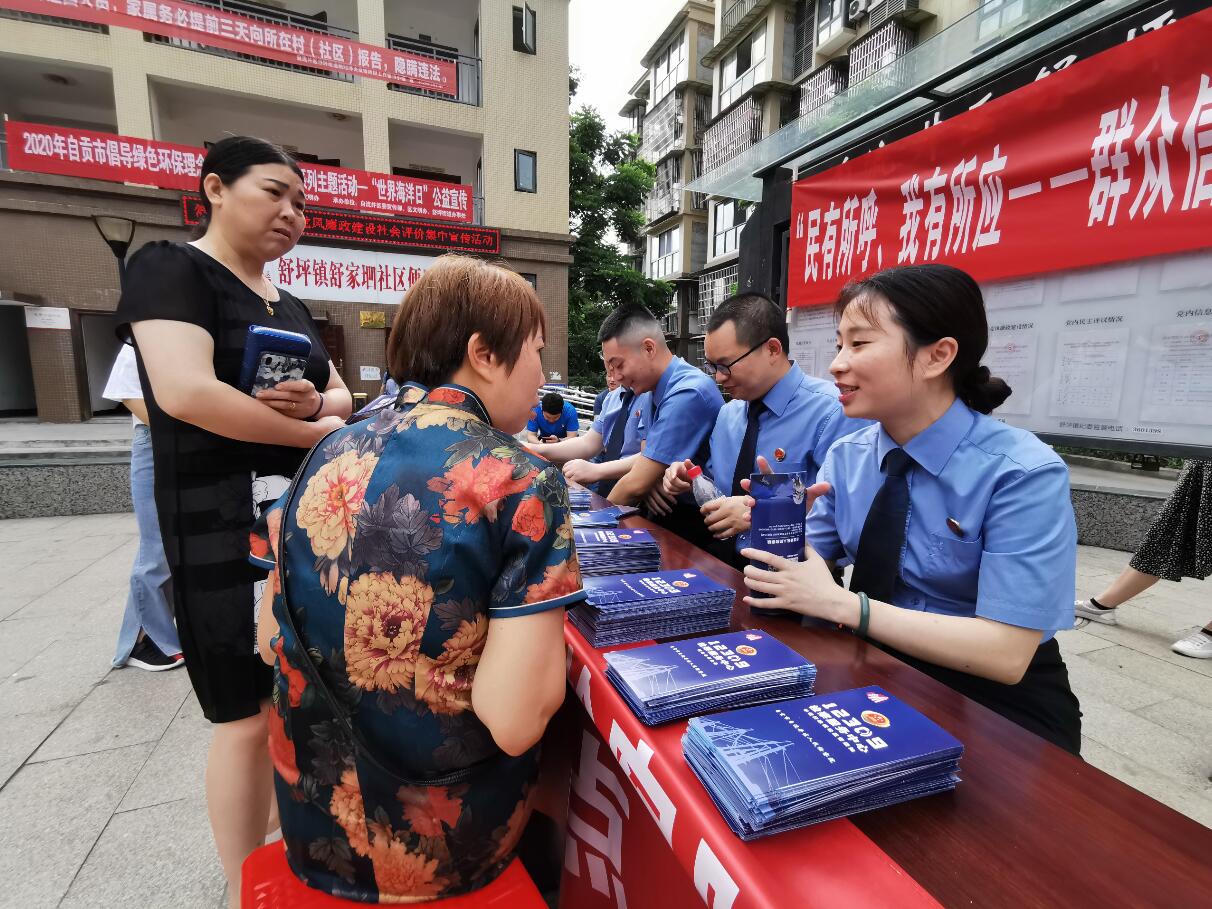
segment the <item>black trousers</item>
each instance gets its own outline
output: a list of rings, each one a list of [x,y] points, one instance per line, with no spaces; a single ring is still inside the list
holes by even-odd
[[[1008,685],[922,661],[885,646],[877,645],[902,661],[1048,741],[1076,755],[1080,755],[1081,737],[1081,712],[1079,703],[1069,684],[1067,671],[1057,642],[1054,638],[1039,646],[1022,679],[1016,685]]]

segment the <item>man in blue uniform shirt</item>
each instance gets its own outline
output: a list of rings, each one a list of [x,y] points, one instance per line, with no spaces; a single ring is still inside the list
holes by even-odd
[[[669,351],[660,324],[644,306],[630,305],[618,307],[604,321],[598,335],[606,368],[617,373],[623,385],[638,394],[648,393],[648,401],[642,409],[643,447],[609,494],[609,499],[617,505],[649,502],[655,520],[693,542],[693,534],[701,534],[702,523],[693,504],[685,500],[663,508],[662,480],[669,465],[693,457],[704,443],[724,400],[714,382],[700,371]]]
[[[700,508],[702,519],[715,544],[708,547],[715,555],[737,566],[745,563],[735,553],[742,546],[751,521],[740,481],[757,470],[756,458],[764,457],[775,472],[804,472],[808,484],[812,485],[830,447],[838,439],[869,425],[868,421],[845,418],[834,384],[805,374],[787,355],[789,343],[785,314],[772,300],[760,294],[746,293],[729,298],[716,308],[707,326],[704,372],[712,375],[732,398],[719,412],[712,431],[704,471],[725,496]],[[675,496],[689,490],[685,461],[669,465],[663,485],[666,492]]]
[[[549,392],[543,396],[542,400],[535,408],[527,426],[527,441],[531,443],[548,443],[577,436],[579,428],[579,418],[573,405],[565,401],[561,395],[555,392]]]

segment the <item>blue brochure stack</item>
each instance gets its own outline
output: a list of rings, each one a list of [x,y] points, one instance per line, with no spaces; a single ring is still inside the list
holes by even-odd
[[[964,745],[932,721],[875,686],[690,719],[683,741],[684,756],[735,833],[745,840],[838,818],[953,789],[958,781],[958,764]]]
[[[595,577],[607,575],[656,571],[660,569],[661,554],[659,544],[650,532],[641,528],[597,529],[576,527],[573,532],[582,577]]]
[[[650,725],[725,708],[759,704],[812,695],[817,667],[765,632],[741,631],[606,653],[606,675],[642,722]]]
[[[590,509],[592,504],[592,494],[589,490],[583,489],[569,489],[568,493],[570,506],[573,511],[585,511]]]
[[[569,619],[595,648],[652,639],[674,637],[706,632],[727,627],[735,594],[734,590],[712,580],[697,569],[681,569],[668,571],[585,578],[587,601],[569,611]]]
[[[613,505],[605,508],[585,511],[574,511],[572,518],[572,524],[574,528],[612,528],[617,526],[620,519],[638,511],[635,507]]]

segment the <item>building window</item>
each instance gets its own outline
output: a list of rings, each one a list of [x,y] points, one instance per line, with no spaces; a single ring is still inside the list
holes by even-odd
[[[983,41],[993,37],[1006,27],[1024,16],[1024,0],[983,0],[978,11],[978,40]]]
[[[846,25],[845,21],[847,6],[846,0],[817,0],[817,46],[827,45],[829,41],[839,34]]]
[[[741,41],[739,45],[721,61],[719,110],[723,110],[741,97],[758,82],[765,78],[761,75],[766,58],[766,26],[764,21],[758,29]]]
[[[751,209],[750,203],[736,200],[729,200],[714,207],[714,223],[712,243],[712,259],[738,250],[741,231],[749,216]]]
[[[536,34],[537,30],[537,19],[536,12],[527,5],[513,7],[513,44],[515,51],[532,54],[537,54]]]
[[[652,65],[652,78],[653,86],[650,102],[654,105],[679,83],[686,75],[685,69],[686,57],[685,53],[686,35],[684,30],[676,39],[657,56]]]
[[[533,273],[519,273],[522,278],[526,280],[537,293],[537,275]]]
[[[649,265],[649,277],[658,279],[672,274],[681,270],[679,264],[681,230],[680,226],[671,228],[649,239],[650,258]]]
[[[537,156],[535,152],[519,150],[515,150],[515,191],[537,193]]]

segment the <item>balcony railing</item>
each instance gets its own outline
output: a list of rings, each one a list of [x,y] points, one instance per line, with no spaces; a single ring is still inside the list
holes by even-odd
[[[105,34],[109,32],[108,26],[66,18],[22,11],[0,8],[0,17],[19,21],[50,25]]]
[[[707,129],[703,143],[704,158],[703,163],[704,172],[710,172],[743,152],[762,139],[762,109],[751,96],[734,107]]]
[[[680,206],[682,188],[680,183],[675,183],[671,185],[652,189],[645,202],[644,212],[646,221],[650,224],[678,210]]]
[[[677,249],[663,256],[651,258],[648,263],[647,276],[653,279],[660,279],[681,272],[681,250]]]
[[[801,89],[798,110],[801,117],[818,108],[845,90],[848,82],[847,60],[831,60],[822,66],[805,79],[801,85]]]
[[[729,297],[735,294],[738,280],[739,267],[736,263],[700,275],[698,287],[698,302],[700,318],[706,322],[719,304]]]
[[[771,0],[736,0],[725,5],[721,19],[721,27],[714,46],[702,59],[706,65],[713,66],[726,51],[730,42],[736,37],[738,32],[748,28],[758,21],[771,4]]]
[[[477,106],[481,106],[481,59],[446,48],[389,33],[387,37],[387,47],[392,50],[403,51],[430,58],[440,62],[454,62],[457,70],[457,95],[393,83],[387,84],[390,90],[436,98],[442,100]]]
[[[275,25],[283,25],[355,41],[358,37],[356,32],[331,26],[322,18],[296,13],[242,0],[192,0],[197,4]],[[353,78],[350,74],[311,67],[270,59],[250,53],[232,51],[178,38],[145,33],[144,40],[148,42],[167,45],[309,75],[315,75],[340,81],[352,82]]]
[[[675,92],[668,95],[647,113],[645,118],[643,138],[639,152],[641,158],[651,163],[656,163],[672,150],[682,137],[684,129],[683,97],[681,92]]]

